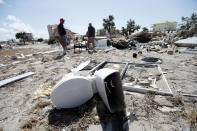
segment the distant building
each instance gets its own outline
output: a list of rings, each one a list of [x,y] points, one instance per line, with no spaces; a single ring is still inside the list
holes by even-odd
[[[154,24],[153,24],[152,28],[154,32],[162,32],[171,31],[175,31],[177,26],[177,22],[173,22],[167,21],[166,22],[162,22]]]
[[[28,41],[32,41],[33,39],[33,34],[31,33],[25,33],[25,34],[27,37]]]
[[[96,36],[105,36],[107,33],[108,32],[104,29],[98,29],[96,32]]]

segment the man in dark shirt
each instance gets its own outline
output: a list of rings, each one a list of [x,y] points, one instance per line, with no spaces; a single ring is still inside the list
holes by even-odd
[[[94,53],[95,52],[96,52],[94,48],[95,48],[94,40],[95,38],[95,28],[91,25],[93,24],[89,23],[88,31],[88,49],[90,49],[90,45],[89,44],[92,43]]]
[[[63,48],[63,52],[64,50],[63,55],[66,55],[67,46],[67,42],[66,31],[63,24],[64,24],[64,19],[62,18],[60,18],[60,24],[58,25],[58,29],[59,41]]]

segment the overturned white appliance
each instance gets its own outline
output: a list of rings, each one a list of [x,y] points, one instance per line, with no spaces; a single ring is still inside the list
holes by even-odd
[[[181,47],[197,47],[197,36],[192,36],[194,37],[190,37],[186,39],[182,39],[175,42],[174,43],[176,46]]]
[[[51,95],[51,99],[54,104],[55,104],[56,108],[73,108],[81,105],[88,101],[88,100],[92,98],[95,93],[99,93],[106,106],[109,110],[111,113],[116,112],[124,110],[125,105],[124,104],[124,96],[123,94],[121,81],[119,72],[116,70],[105,68],[104,68],[95,72],[93,76],[87,75],[89,76],[80,76],[79,74],[75,73],[76,74],[71,73],[69,77],[68,76],[63,78],[53,89]]]

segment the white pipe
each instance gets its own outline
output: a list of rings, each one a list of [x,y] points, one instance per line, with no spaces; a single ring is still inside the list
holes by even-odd
[[[128,91],[139,93],[140,93],[144,94],[149,93],[157,95],[168,96],[173,96],[173,94],[171,93],[159,91],[149,89],[137,88],[129,86],[123,86],[123,90]]]

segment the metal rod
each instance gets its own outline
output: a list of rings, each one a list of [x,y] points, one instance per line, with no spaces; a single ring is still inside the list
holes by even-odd
[[[128,63],[130,65],[134,65],[136,67],[153,67],[151,68],[155,67],[153,68],[158,67],[158,65],[150,64],[139,64],[135,63],[121,62],[115,62],[107,61],[107,63],[118,64],[127,64]]]
[[[157,95],[168,96],[173,96],[173,94],[169,92],[155,91],[156,90],[147,89],[137,88],[129,86],[123,86],[123,90],[133,92],[140,93],[144,94],[149,93]]]
[[[126,63],[126,64],[123,69],[120,75],[120,79],[123,80],[125,74],[128,68],[129,64],[130,63]]]
[[[195,94],[188,94],[184,93],[186,94],[182,94],[183,96],[192,97],[197,97],[197,95]]]
[[[136,67],[140,67],[145,66],[146,67],[147,66],[158,67],[158,65],[150,64],[139,64],[135,63],[121,62],[117,62],[107,61],[107,63],[118,64],[127,64],[128,63],[130,65],[135,65]]]
[[[143,94],[150,93],[157,95],[168,96],[173,96],[173,94],[169,92],[165,92],[152,90],[148,89],[137,88],[128,86],[123,86],[123,90],[130,92],[134,92]],[[190,97],[197,97],[197,95],[195,94],[188,94],[184,93],[186,94],[182,94],[183,96]]]
[[[129,62],[115,62],[107,61],[107,63],[118,64],[127,64]]]
[[[93,73],[97,70],[103,67],[107,62],[108,61],[104,61],[98,65],[91,70],[90,73]]]

